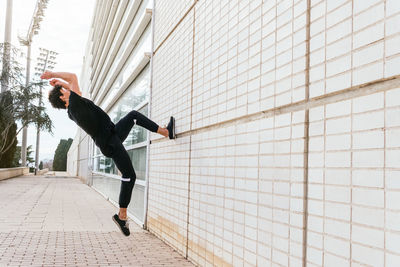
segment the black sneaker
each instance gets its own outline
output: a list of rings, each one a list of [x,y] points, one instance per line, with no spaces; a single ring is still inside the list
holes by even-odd
[[[130,232],[128,222],[127,220],[121,220],[118,215],[119,214],[115,214],[112,218],[113,220],[117,225],[120,229],[122,233],[126,236],[129,236],[130,234]]]
[[[169,139],[174,139],[176,138],[175,131],[175,121],[174,117],[171,116],[170,119],[170,121],[166,128],[168,129],[169,133]]]

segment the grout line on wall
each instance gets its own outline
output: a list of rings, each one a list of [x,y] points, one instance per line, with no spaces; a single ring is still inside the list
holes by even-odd
[[[387,251],[387,243],[388,239],[387,228],[387,218],[388,214],[387,209],[387,186],[386,182],[387,176],[387,172],[383,171],[383,205],[384,209],[383,214],[383,232],[384,244],[383,242],[384,247],[383,248],[385,252]],[[383,170],[388,170],[387,169],[387,162],[386,164],[387,156],[387,102],[386,104],[388,94],[384,92],[383,97],[384,101],[383,105],[384,113],[383,121],[384,119],[383,142]],[[387,1],[384,1],[384,30],[383,53],[383,75],[385,75],[386,64],[387,62],[386,48],[387,42],[386,38],[387,34]],[[386,266],[388,261],[387,257],[387,253],[384,254],[383,265]],[[353,196],[353,190],[351,190],[351,196]],[[351,182],[353,187],[353,180],[352,178]],[[351,200],[353,204],[353,199],[351,199]],[[352,131],[353,133],[353,128]]]
[[[353,203],[353,181],[352,183],[353,177],[353,117],[353,111],[354,103],[351,99],[350,104],[350,112],[351,110],[350,119],[350,132],[351,130],[350,139],[350,149],[351,147],[350,156],[350,182],[349,180],[350,188],[350,203]],[[354,3],[352,0],[351,7],[351,25],[352,29],[350,34],[351,36],[351,47],[350,56],[351,60],[350,64],[351,70],[350,84],[352,85],[354,81],[353,76],[354,78],[354,50],[355,52],[354,45],[355,34],[354,31]],[[352,244],[353,219],[352,214],[353,216],[353,205],[350,205],[350,216],[349,214],[350,220],[349,239],[349,243]],[[353,254],[353,245],[350,245],[349,250],[349,255],[350,265],[352,264]],[[325,137],[326,139],[326,134]],[[326,154],[326,149],[325,152]]]
[[[191,189],[190,191],[191,179],[191,166],[192,138],[192,134],[190,134],[189,141],[189,150],[188,171],[188,186],[187,193],[188,191],[187,200],[187,204],[186,235],[186,247],[185,258],[188,259],[189,241],[189,229],[190,207],[190,197]],[[194,55],[195,33],[195,8],[193,8],[193,12],[192,45],[192,56],[191,77],[191,91],[190,93],[191,95],[190,100],[191,98],[190,113],[190,133],[192,133],[193,115],[193,100],[194,78]]]
[[[304,126],[304,143],[303,166],[303,180],[304,178],[303,187],[303,232],[302,249],[303,259],[302,266],[305,267],[307,266],[307,237],[308,215],[308,169],[309,133],[309,109],[305,109]],[[309,88],[310,82],[310,25],[311,21],[310,17],[311,13],[311,0],[307,0],[306,25],[306,42],[305,73],[305,103],[309,103],[310,97]]]
[[[260,202],[261,204],[260,195],[260,165],[261,167],[260,158],[260,132],[258,129],[257,141],[258,145],[257,146],[257,177],[257,216],[261,215],[260,214]],[[263,25],[263,17],[264,5],[262,2],[260,8],[261,9],[261,13],[260,20],[261,26],[260,31],[262,31]],[[256,241],[256,251],[260,251],[261,245],[259,247],[259,243],[260,243],[262,239],[257,234]],[[260,78],[259,84],[259,88],[258,93],[259,97],[261,97],[261,80]],[[260,266],[261,262],[257,256],[256,261],[256,266]],[[261,224],[258,219],[257,222],[257,229],[259,229]],[[262,64],[260,64],[259,69],[260,73],[262,73]],[[260,51],[262,51],[262,45],[262,41],[260,41]],[[262,62],[262,52],[260,54],[260,62]]]
[[[275,107],[276,106],[277,84],[277,68],[278,70],[277,63],[277,59],[278,55],[275,55],[274,58],[274,82],[273,80],[274,86],[273,88],[274,92],[274,97],[273,101]],[[279,28],[277,24],[278,18],[278,1],[280,0],[276,0],[275,3],[274,9],[275,13],[275,22],[274,20],[275,26],[274,37],[276,41],[278,37],[277,31],[278,33]],[[276,195],[274,188],[275,190],[275,177],[272,177],[271,186],[271,196],[273,200]],[[273,116],[272,120],[274,129],[272,134],[273,140],[276,140],[276,134],[277,134],[275,130],[276,122],[276,116]],[[271,239],[272,243],[275,238],[276,238],[274,232],[274,228],[272,225],[271,230]],[[271,247],[270,256],[272,263],[274,259],[273,254],[274,256],[273,249],[273,244],[271,244]],[[274,218],[273,214],[276,209],[273,205],[272,210],[272,215],[271,219],[272,223],[274,222]],[[275,148],[274,148],[272,152],[274,158],[276,157]],[[277,47],[277,42],[275,42],[274,47],[276,53]]]
[[[322,177],[323,190],[322,191],[323,196],[322,198],[323,200],[322,215],[324,219],[326,215],[326,195],[327,191],[326,186],[326,141],[326,122],[324,122],[323,127],[323,131],[324,135],[323,140],[323,155],[321,155],[323,159],[323,167],[324,169]],[[327,42],[328,33],[327,35],[328,29],[328,21],[327,17],[328,11],[328,5],[325,5],[324,16],[324,24],[325,22],[324,29],[324,61],[325,67],[327,64],[327,47],[328,41]],[[326,257],[326,245],[327,239],[325,235],[326,227],[325,223],[323,223],[322,228],[323,237],[322,250],[322,265],[325,261]],[[327,86],[327,80],[326,78],[328,73],[326,68],[324,68],[324,94],[326,94]],[[323,118],[326,119],[326,104],[323,108]],[[307,183],[310,184],[309,178]],[[346,3],[342,6],[344,6],[348,3]]]

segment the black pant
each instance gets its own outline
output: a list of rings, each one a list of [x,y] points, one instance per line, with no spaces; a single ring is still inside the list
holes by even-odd
[[[115,125],[115,133],[109,138],[108,144],[111,148],[110,156],[122,174],[120,194],[119,197],[119,204],[120,208],[127,208],[130,202],[131,198],[132,191],[135,183],[136,177],[134,169],[130,158],[127,152],[122,144],[127,137],[132,127],[136,124],[143,127],[152,132],[157,132],[159,126],[155,123],[142,114],[136,111],[132,111],[124,117]]]

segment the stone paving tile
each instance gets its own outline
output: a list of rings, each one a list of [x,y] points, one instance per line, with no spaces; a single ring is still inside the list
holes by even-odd
[[[192,264],[167,245],[150,233],[142,229],[133,222],[130,222],[131,234],[128,238],[123,236],[112,221],[111,216],[116,212],[116,208],[99,194],[75,178],[40,177],[29,176],[0,181],[0,245],[0,266],[178,266],[194,266]]]

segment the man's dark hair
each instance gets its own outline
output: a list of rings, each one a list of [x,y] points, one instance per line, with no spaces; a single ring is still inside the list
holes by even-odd
[[[65,103],[66,102],[59,98],[62,96],[61,89],[62,91],[62,87],[59,85],[57,85],[53,87],[53,89],[49,92],[49,96],[48,97],[51,104],[54,108],[59,109],[66,109]]]

